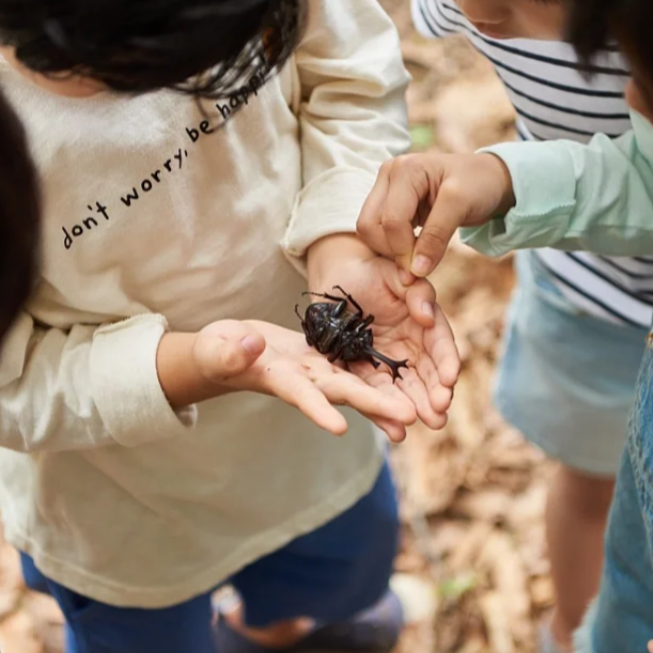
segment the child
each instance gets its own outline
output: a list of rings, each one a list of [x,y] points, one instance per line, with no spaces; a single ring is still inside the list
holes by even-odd
[[[382,445],[364,418],[350,411],[346,418],[333,406],[348,404],[399,440],[418,415],[434,428],[444,423],[458,364],[448,326],[435,306],[433,288],[403,289],[393,264],[378,258],[354,238],[355,218],[382,161],[406,148],[403,94],[407,82],[393,25],[374,0],[207,0],[76,2],[0,2],[0,40],[6,45],[0,83],[25,122],[43,184],[43,268],[35,295],[14,329],[0,371],[0,504],[8,540],[20,549],[30,585],[49,590],[66,614],[69,653],[173,653],[235,652],[319,648],[389,651],[398,633],[401,609],[387,588],[398,533],[395,500]],[[322,292],[340,283],[376,317],[375,346],[392,357],[410,359],[412,366],[396,386],[385,368],[356,363],[348,372],[308,347],[293,310],[306,285],[299,273],[306,273],[311,291]],[[211,630],[211,590],[228,581],[238,590],[243,604]]]
[[[549,553],[557,603],[550,620],[541,628],[541,651],[569,650],[574,632],[598,586],[602,561],[604,529],[626,431],[627,413],[632,403],[644,337],[653,317],[653,260],[619,259],[548,249],[516,253],[518,283],[509,312],[495,398],[501,414],[547,454],[561,462],[549,489],[546,522]],[[416,26],[424,35],[441,37],[462,32],[478,50],[493,63],[515,107],[520,140],[570,139],[586,143],[595,132],[618,136],[631,128],[622,92],[628,78],[622,56],[617,52],[603,51],[590,79],[583,74],[571,45],[561,42],[564,16],[563,5],[557,1],[516,0],[413,0],[412,7]]]
[[[23,129],[15,113],[0,92],[0,149],[3,154],[0,161],[0,280],[0,342],[4,338],[30,293],[36,276],[40,209],[40,198],[35,171],[30,159]]]
[[[539,247],[551,245],[570,250],[584,249],[607,255],[649,256],[653,251],[653,56],[648,29],[653,22],[653,5],[646,0],[624,3],[620,0],[581,0],[571,4],[570,38],[585,61],[615,38],[627,57],[634,74],[626,89],[626,99],[632,110],[633,131],[614,141],[599,134],[588,147],[568,141],[498,145],[476,155],[447,157],[434,155],[407,157],[385,166],[362,214],[363,232],[371,243],[399,236],[414,243],[413,226],[418,223],[425,225],[414,248],[437,264],[457,226],[470,227],[463,232],[464,240],[486,254],[499,255],[518,247]],[[606,538],[606,556],[598,601],[593,607],[576,646],[583,653],[604,653],[618,651],[644,651],[653,629],[653,561],[652,557],[653,497],[652,399],[653,361],[649,339],[638,383],[635,409],[631,414],[626,450],[621,463]]]

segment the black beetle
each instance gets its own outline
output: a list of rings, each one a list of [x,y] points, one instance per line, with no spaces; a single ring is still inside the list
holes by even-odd
[[[408,360],[396,361],[385,356],[373,348],[373,334],[370,326],[374,320],[374,315],[364,316],[363,309],[340,285],[332,288],[341,292],[344,297],[339,297],[324,293],[306,292],[302,294],[316,296],[332,301],[315,303],[308,306],[303,318],[299,312],[299,306],[295,305],[295,311],[300,320],[308,344],[322,354],[327,355],[330,363],[340,359],[345,362],[368,361],[377,369],[380,364],[376,359],[386,364],[391,370],[393,381],[401,377],[400,368],[408,368]],[[355,308],[356,312],[349,310],[348,301]]]

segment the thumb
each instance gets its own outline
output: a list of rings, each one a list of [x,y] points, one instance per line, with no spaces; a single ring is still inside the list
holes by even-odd
[[[435,322],[435,314],[436,292],[431,283],[425,279],[420,279],[408,289],[406,296],[406,304],[412,318],[421,326],[425,328],[430,328],[434,326]]]
[[[414,247],[411,269],[411,273],[420,278],[428,276],[437,267],[447,250],[449,243],[458,228],[464,223],[466,217],[467,203],[454,191],[444,184],[441,188]]]
[[[410,286],[406,286],[401,276],[402,271],[395,266],[390,265],[383,268],[385,282],[395,296],[405,302],[409,315],[421,326],[425,328],[433,328],[435,321],[435,312],[436,292],[431,283],[425,279],[416,279]]]
[[[266,346],[265,339],[256,329],[249,325],[241,322],[230,320],[224,320],[210,325],[199,333],[195,345],[194,351],[200,373],[209,380],[217,383],[227,378],[241,374],[254,364],[264,351]]]

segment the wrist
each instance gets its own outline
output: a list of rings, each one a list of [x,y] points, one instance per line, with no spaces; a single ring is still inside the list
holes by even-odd
[[[354,234],[341,233],[325,237],[315,242],[309,249],[307,255],[307,268],[309,287],[315,282],[320,284],[323,279],[333,276],[334,271],[341,269],[344,264],[353,260],[364,261],[377,257],[375,253]]]
[[[159,382],[168,401],[173,409],[179,409],[204,400],[225,393],[225,389],[207,379],[200,369],[195,352],[198,337],[197,333],[168,332],[163,335],[157,350],[156,363]]]
[[[506,215],[516,204],[512,177],[509,169],[502,158],[490,152],[480,154],[477,156],[486,157],[487,165],[491,166],[493,175],[496,180],[496,186],[498,194],[497,205],[494,213],[486,218],[488,222],[495,217]]]

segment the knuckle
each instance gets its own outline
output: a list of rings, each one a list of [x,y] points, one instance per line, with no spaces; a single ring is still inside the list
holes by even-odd
[[[423,183],[427,183],[433,172],[438,169],[439,155],[435,156],[431,154],[408,154],[400,157],[398,166],[396,172],[406,179],[407,179],[417,186],[421,186]]]
[[[439,251],[447,247],[451,237],[451,235],[448,230],[437,224],[434,224],[424,228],[420,234],[418,241],[418,250],[421,252]]]
[[[373,230],[376,223],[375,219],[371,216],[362,216],[357,220],[356,228],[357,234],[363,237],[369,237]]]
[[[407,221],[405,217],[395,212],[386,212],[382,215],[381,220],[384,230],[388,232],[396,232],[402,229]]]
[[[442,185],[439,191],[440,198],[452,203],[463,203],[468,194],[466,189],[460,180],[450,178],[444,183]]]
[[[425,166],[425,162],[424,157],[416,154],[412,155],[407,155],[403,166],[404,172],[411,176],[420,175],[423,173]]]
[[[397,157],[393,160],[391,174],[392,172],[392,177],[405,176],[410,174],[415,168],[415,154],[405,154]]]
[[[391,171],[392,171],[394,163],[395,163],[396,159],[388,159],[382,163],[381,168],[380,166],[378,177],[388,176]]]

